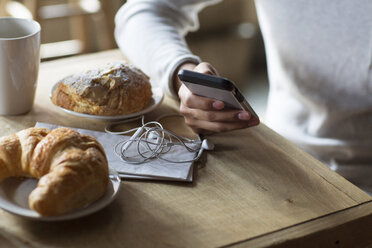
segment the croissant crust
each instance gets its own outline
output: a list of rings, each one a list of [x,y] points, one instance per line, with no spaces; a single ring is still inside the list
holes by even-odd
[[[107,188],[108,180],[108,165],[106,156],[102,147],[95,138],[87,135],[83,135],[76,131],[68,128],[60,128],[52,130],[45,128],[29,128],[8,136],[0,138],[0,180],[10,177],[28,177],[40,179],[37,186],[31,193],[29,197],[29,207],[44,216],[53,216],[63,214],[86,205],[98,199],[103,196]]]

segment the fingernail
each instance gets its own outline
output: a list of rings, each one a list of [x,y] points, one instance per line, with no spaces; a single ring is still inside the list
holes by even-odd
[[[256,118],[255,118],[251,119],[251,121],[249,123],[250,126],[255,126],[259,124],[260,122],[260,120]]]
[[[239,113],[238,114],[238,118],[241,120],[250,120],[250,114],[247,112],[241,112]]]
[[[212,105],[214,109],[223,109],[224,107],[224,106],[223,102],[219,101],[214,101]]]

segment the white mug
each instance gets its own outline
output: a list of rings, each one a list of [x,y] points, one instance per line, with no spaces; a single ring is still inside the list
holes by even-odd
[[[40,33],[41,27],[35,20],[9,17],[4,17],[0,19],[0,115],[15,115],[27,113],[32,109],[36,89],[40,58]]]

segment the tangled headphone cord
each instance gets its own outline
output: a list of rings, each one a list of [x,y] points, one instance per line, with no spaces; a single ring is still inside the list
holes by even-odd
[[[166,115],[161,117],[156,121],[144,122],[144,116],[112,123],[106,126],[105,132],[117,135],[135,132],[130,138],[115,145],[114,150],[115,154],[121,158],[125,162],[133,164],[139,164],[147,162],[154,159],[159,159],[167,162],[176,163],[186,163],[193,162],[199,159],[202,154],[203,150],[213,150],[214,146],[206,139],[202,141],[199,135],[197,140],[190,139],[176,134],[168,130],[164,129],[159,120],[164,118],[180,116],[182,115]],[[181,146],[191,153],[196,153],[194,158],[187,160],[172,160],[164,157],[164,155],[170,152],[174,146]],[[136,120],[141,118],[142,126],[125,131],[111,131],[112,127],[121,124]],[[134,153],[130,148],[134,145],[135,145]]]

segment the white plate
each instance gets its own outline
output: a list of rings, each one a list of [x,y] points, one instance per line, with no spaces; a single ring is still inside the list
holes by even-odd
[[[28,197],[31,192],[37,185],[38,179],[22,178],[16,178],[14,177],[5,179],[4,181],[0,182],[0,208],[6,211],[16,215],[32,219],[44,221],[56,221],[73,219],[85,216],[93,213],[103,208],[113,201],[118,194],[121,183],[120,177],[116,171],[110,169],[110,178],[107,190],[104,196],[100,198],[100,199],[85,207],[77,210],[73,212],[62,215],[47,217],[39,215],[38,213],[30,209],[28,205]]]
[[[127,119],[143,115],[150,112],[160,105],[164,97],[163,89],[159,88],[152,88],[152,98],[147,106],[142,110],[138,112],[133,113],[124,115],[110,116],[105,116],[95,115],[80,113],[63,108],[59,106],[55,105],[58,109],[63,110],[63,111],[75,116],[87,118],[97,120],[108,120],[106,121],[115,120],[120,120]],[[49,96],[51,100],[52,93],[56,88],[58,84],[58,81],[51,89],[50,95]]]

